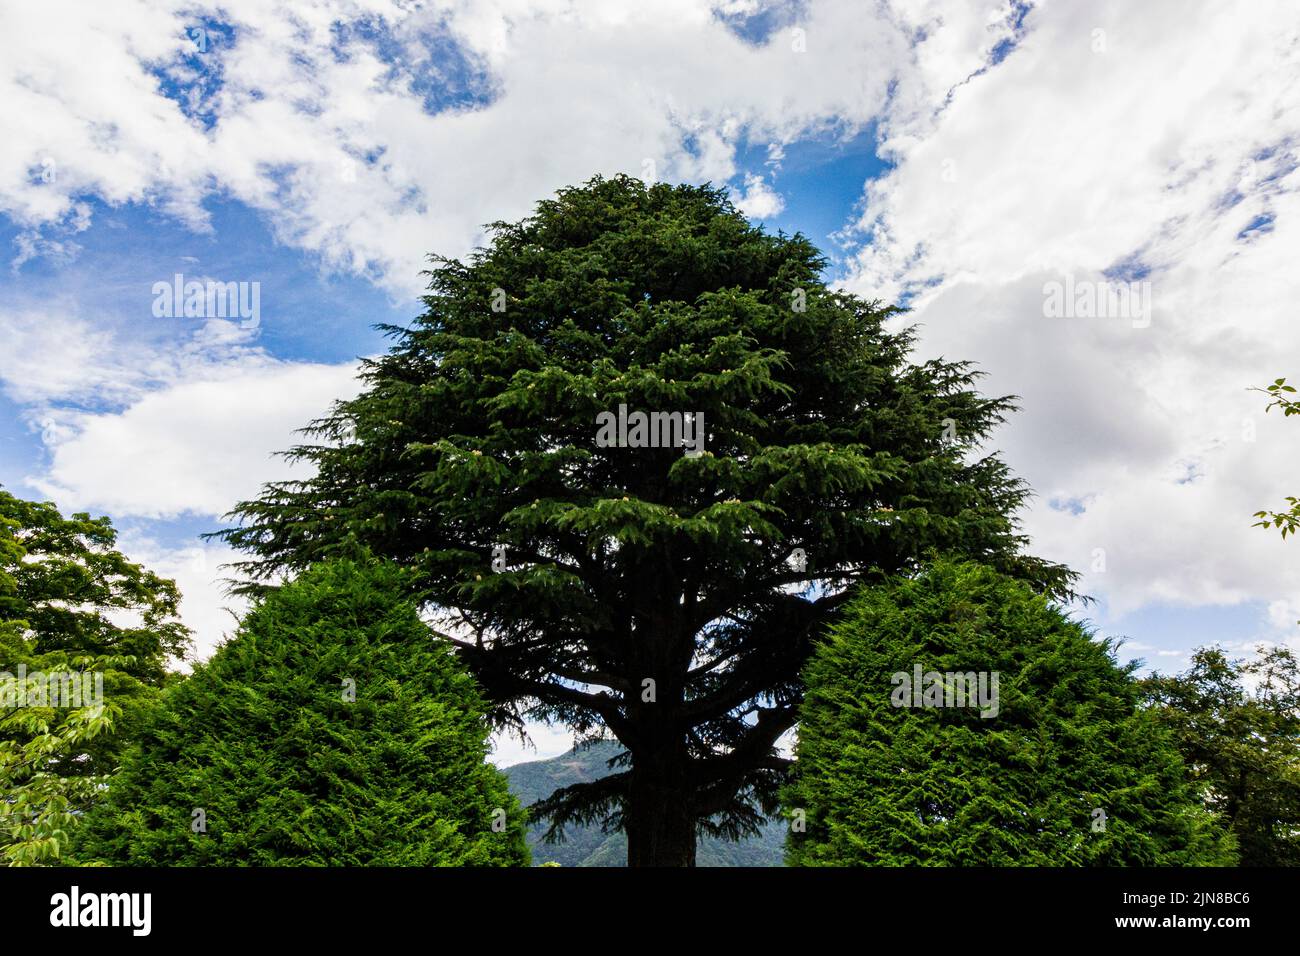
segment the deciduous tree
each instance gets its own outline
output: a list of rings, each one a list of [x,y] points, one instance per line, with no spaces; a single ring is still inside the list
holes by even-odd
[[[1294,654],[1285,647],[1262,648],[1259,656],[1249,663],[1228,658],[1221,649],[1210,647],[1197,650],[1187,671],[1178,675],[1152,675],[1143,686],[1162,723],[1169,728],[1196,780],[1205,790],[1208,804],[1223,815],[1236,835],[1242,866],[1300,866],[1300,674]]]
[[[177,616],[179,595],[175,585],[126,558],[116,547],[116,534],[108,518],[79,513],[65,518],[53,504],[23,500],[0,489],[0,854],[11,863],[56,863],[80,814],[101,792],[101,781],[115,769],[121,752],[140,727],[160,688],[176,676],[168,670],[189,648],[189,633]],[[74,681],[81,685],[74,700],[60,696]],[[103,701],[87,700],[81,689],[103,694]],[[61,693],[57,700],[50,694],[52,675]]]

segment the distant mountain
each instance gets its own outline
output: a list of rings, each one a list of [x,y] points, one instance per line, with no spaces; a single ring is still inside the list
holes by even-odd
[[[621,746],[614,741],[602,741],[551,759],[518,764],[504,769],[511,789],[525,807],[564,786],[599,779],[611,772],[607,762],[622,751]],[[553,861],[564,866],[626,866],[626,839],[622,833],[605,835],[598,826],[567,826],[565,842],[548,845],[540,841],[544,826],[537,824],[531,828],[529,836],[534,866]],[[697,865],[717,867],[783,866],[784,820],[773,820],[766,825],[760,835],[737,843],[710,838],[702,839],[697,849]]]

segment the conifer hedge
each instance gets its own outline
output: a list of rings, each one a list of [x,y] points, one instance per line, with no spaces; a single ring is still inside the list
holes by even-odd
[[[78,860],[130,865],[528,865],[523,812],[508,790],[504,776],[485,761],[488,727],[476,685],[404,597],[404,573],[390,565],[340,560],[318,565],[266,597],[249,613],[235,637],[166,696],[135,749],[129,753],[104,802],[88,813],[73,852]]]
[[[940,561],[917,575],[861,592],[813,655],[805,673],[806,689],[792,782],[782,796],[793,823],[786,856],[791,865],[1144,865],[1232,865],[1232,840],[1203,805],[1168,734],[1140,703],[1132,665],[1118,665],[1110,640],[1092,640],[1088,630],[1028,586],[978,564]],[[902,693],[919,663],[923,674],[998,674],[995,706],[932,706],[939,698]]]

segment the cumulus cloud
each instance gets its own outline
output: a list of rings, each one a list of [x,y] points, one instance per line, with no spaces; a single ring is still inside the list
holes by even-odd
[[[139,371],[132,367],[125,368],[108,357],[113,337],[109,330],[97,328],[85,320],[74,317],[75,303],[59,302],[49,309],[35,308],[0,312],[0,333],[6,346],[0,353],[0,387],[9,398],[22,405],[43,406],[56,399],[111,400],[131,394],[139,385]]]
[[[742,138],[779,144],[829,128],[857,130],[883,111],[900,71],[910,67],[915,26],[883,6],[836,0],[789,8],[772,21],[783,24],[757,43],[734,30],[735,18],[771,13],[773,5],[667,0],[643,4],[611,4],[594,0],[445,0],[418,5],[367,0],[323,0],[294,4],[228,0],[220,4],[142,0],[85,6],[54,1],[39,8],[13,4],[0,14],[0,121],[17,132],[0,145],[0,211],[33,230],[73,220],[79,197],[93,196],[109,203],[146,202],[200,230],[207,224],[204,197],[225,194],[266,213],[280,240],[317,254],[328,267],[370,275],[400,291],[418,294],[424,252],[462,253],[478,240],[487,218],[520,216],[542,195],[596,173],[653,173],[664,179],[725,182],[736,176],[735,149]],[[766,187],[748,199],[757,216],[780,208]],[[19,258],[37,254],[42,247],[30,236]],[[202,28],[203,52],[191,37]]]
[[[745,177],[745,189],[735,198],[736,207],[746,216],[755,219],[766,219],[778,215],[784,208],[784,200],[762,177],[750,174]]]
[[[204,381],[178,382],[151,392],[119,413],[80,413],[64,417],[69,434],[54,443],[48,472],[28,481],[53,498],[72,507],[101,509],[112,514],[162,518],[191,514],[220,517],[238,501],[256,496],[264,482],[301,476],[301,471],[275,454],[295,443],[295,431],[328,411],[334,400],[356,393],[355,367],[292,363],[244,367],[237,364],[212,371]]]
[[[117,517],[221,516],[240,500],[254,496],[264,482],[301,474],[276,454],[296,442],[296,431],[328,411],[334,401],[357,394],[356,366],[278,361],[252,342],[253,332],[227,320],[209,320],[180,342],[159,345],[128,338],[70,310],[0,312],[0,335],[9,347],[0,356],[0,389],[24,406],[29,422],[40,431],[49,459],[47,470],[27,481],[66,508],[105,511]]]
[[[1119,614],[1153,603],[1207,605],[1300,598],[1300,566],[1280,540],[1250,526],[1252,513],[1295,493],[1297,435],[1248,388],[1297,371],[1300,355],[1290,307],[1300,293],[1300,274],[1291,266],[1299,250],[1300,12],[1288,5],[1152,4],[1043,4],[1026,15],[1014,45],[997,64],[960,79],[934,77],[932,93],[952,81],[938,108],[900,96],[883,124],[882,148],[896,166],[869,186],[859,233],[865,240],[846,285],[869,295],[911,296],[923,352],[973,359],[988,373],[987,390],[1021,395],[1023,410],[997,437],[1012,464],[1040,494],[1026,520],[1038,551],[1085,572],[1083,586]],[[1149,325],[1120,318],[1047,316],[1045,288],[1065,283],[1148,282],[1152,301]]]
[[[182,594],[181,617],[194,632],[197,659],[206,659],[232,629],[246,602],[225,593],[235,553],[224,545],[167,532],[167,525],[138,520],[189,516],[211,519],[214,528],[237,501],[255,496],[265,481],[302,476],[303,470],[275,455],[295,442],[295,431],[359,389],[354,366],[287,362],[274,359],[252,343],[252,333],[231,322],[210,320],[177,344],[153,345],[115,333],[111,326],[79,315],[70,304],[66,310],[0,312],[0,337],[8,347],[0,353],[0,389],[23,406],[30,423],[39,430],[49,460],[46,469],[26,481],[65,510],[110,514],[121,531],[119,546],[130,558],[177,582]]]

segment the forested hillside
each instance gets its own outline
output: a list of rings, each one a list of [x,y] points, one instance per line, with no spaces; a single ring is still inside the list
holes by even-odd
[[[525,806],[548,796],[557,789],[571,784],[596,780],[610,772],[608,761],[623,750],[615,741],[602,741],[582,749],[576,748],[558,757],[519,764],[504,769],[511,790]],[[566,842],[547,845],[540,839],[545,826],[534,823],[528,835],[535,866],[550,862],[568,866],[626,866],[626,840],[622,833],[604,834],[599,826],[571,826],[566,828]],[[701,839],[696,863],[701,866],[733,866],[748,867],[781,866],[786,826],[782,820],[768,822],[760,836],[734,843],[706,837]]]

